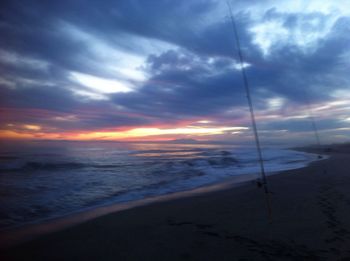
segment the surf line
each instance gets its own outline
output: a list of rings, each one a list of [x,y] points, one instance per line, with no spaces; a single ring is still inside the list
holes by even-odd
[[[250,91],[249,84],[244,64],[243,54],[242,54],[240,42],[237,30],[236,25],[231,6],[227,0],[226,2],[228,6],[234,35],[238,54],[244,86],[249,107],[250,113],[251,122],[253,129],[255,140],[259,163],[260,167],[261,181],[257,181],[257,184],[260,188],[262,185],[264,192],[265,198],[269,221],[272,222],[272,212],[271,201],[270,197],[271,193],[268,187],[265,169],[263,157],[260,142],[259,135],[256,123],[254,110]]]

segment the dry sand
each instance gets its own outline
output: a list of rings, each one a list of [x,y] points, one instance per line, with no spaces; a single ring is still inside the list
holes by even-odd
[[[308,167],[296,170],[287,171],[282,174],[269,177],[269,184],[273,194],[271,198],[273,215],[272,223],[268,219],[263,191],[250,183],[239,187],[142,206],[106,215],[60,231],[42,236],[36,239],[1,251],[0,260],[209,260],[350,260],[350,146],[333,146],[330,159],[314,163]]]

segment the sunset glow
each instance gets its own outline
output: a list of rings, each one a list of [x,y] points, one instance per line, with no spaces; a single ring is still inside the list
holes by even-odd
[[[14,4],[2,17],[0,52],[0,139],[106,140],[162,140],[187,139],[226,142],[252,142],[251,121],[236,46],[233,41],[232,26],[225,1],[158,1],[156,5],[142,2],[108,2],[104,5],[90,4],[78,20],[74,14],[82,8],[76,3],[57,2],[57,8],[33,2],[31,7]],[[350,41],[348,29],[350,25],[350,5],[345,1],[288,1],[278,5],[272,1],[231,1],[241,42],[244,65],[249,83],[258,127],[262,134],[263,142],[293,143],[306,137],[310,143],[314,142],[310,120],[314,118],[320,133],[331,133],[326,137],[329,142],[349,139],[350,87],[348,72],[350,57]],[[281,133],[276,137],[267,133]],[[179,17],[180,22],[173,17]]]
[[[197,137],[209,135],[220,135],[228,132],[231,133],[238,134],[248,129],[247,127],[227,127],[205,128],[206,127],[196,128],[191,127],[185,128],[166,129],[152,128],[138,128],[122,131],[107,131],[72,133],[52,133],[38,132],[41,127],[27,124],[26,128],[32,132],[28,132],[4,131],[0,131],[0,136],[8,138],[16,138],[23,139],[27,138],[38,139],[53,139],[76,140],[126,140],[135,138],[139,138],[141,139],[153,136],[163,137],[170,140],[182,135],[191,135],[191,137]]]

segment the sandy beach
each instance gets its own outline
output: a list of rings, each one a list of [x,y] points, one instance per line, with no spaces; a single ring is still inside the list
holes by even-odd
[[[272,176],[268,179],[271,191],[272,221],[268,218],[263,191],[250,182],[242,186],[183,197],[162,202],[158,202],[104,215],[60,231],[43,235],[33,240],[1,250],[1,260],[350,260],[350,179],[349,175],[350,163],[350,146],[340,145],[328,150],[329,159],[314,163],[307,167]],[[316,152],[310,148],[309,152]]]

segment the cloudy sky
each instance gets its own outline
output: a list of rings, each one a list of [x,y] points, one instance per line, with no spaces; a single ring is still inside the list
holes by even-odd
[[[192,138],[199,140],[213,140],[237,142],[251,139],[250,120],[233,33],[226,1],[216,0],[110,0],[100,1],[84,0],[68,1],[13,0],[0,2],[0,138],[96,140],[162,140]],[[321,138],[321,142],[341,142],[350,140],[350,0],[287,0],[283,1],[239,0],[230,0],[238,29],[261,136],[265,143],[314,142],[310,113],[314,116]]]

